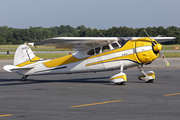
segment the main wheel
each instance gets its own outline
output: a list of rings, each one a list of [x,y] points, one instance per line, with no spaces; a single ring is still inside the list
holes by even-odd
[[[154,80],[147,80],[149,81],[145,82],[146,83],[154,83]]]
[[[21,81],[28,81],[26,80],[27,76],[23,76],[25,77],[22,77]]]
[[[116,83],[114,84],[116,85],[125,85],[125,82],[118,82]]]

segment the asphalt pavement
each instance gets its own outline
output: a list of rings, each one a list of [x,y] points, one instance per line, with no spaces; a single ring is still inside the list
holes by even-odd
[[[180,58],[167,58],[168,62],[169,60],[170,65],[168,66],[166,65],[162,58],[158,58],[150,64],[148,65],[144,65],[145,68],[150,67],[155,67],[170,68],[179,68],[180,66]],[[3,69],[3,66],[6,65],[13,65],[13,59],[0,59],[0,69]]]
[[[180,114],[179,110],[180,108],[180,82],[179,78],[180,68],[180,58],[167,58],[170,63],[170,66],[166,66],[162,59],[158,58],[150,64],[145,66],[145,71],[153,70],[155,72],[156,76],[154,83],[146,83],[138,80],[139,70],[135,68],[133,68],[123,71],[127,74],[127,79],[126,85],[119,86],[109,82],[109,78],[119,72],[119,70],[93,73],[86,73],[66,75],[56,75],[34,76],[29,76],[26,82],[21,82],[21,76],[15,73],[10,73],[3,70],[3,66],[9,64],[14,64],[12,59],[5,60],[0,60],[0,119],[7,120],[30,120],[34,119],[43,120],[107,120],[111,119],[114,120],[153,120],[179,120]]]
[[[154,83],[145,83],[137,79],[139,73],[140,73],[138,69],[129,69],[124,71],[127,75],[128,80],[125,85],[121,86],[115,85],[109,82],[109,78],[113,75],[118,73],[120,71],[113,71],[94,73],[89,73],[65,75],[32,76],[28,77],[28,81],[24,82],[20,81],[21,78],[22,77],[14,73],[9,73],[0,69],[0,119],[5,120],[179,120],[180,116],[180,111],[179,113],[180,105],[180,82],[179,78],[180,68],[148,68],[144,70],[146,71],[153,70],[156,74],[156,78]]]

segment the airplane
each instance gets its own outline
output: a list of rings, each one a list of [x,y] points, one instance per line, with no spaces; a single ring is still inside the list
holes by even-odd
[[[161,42],[175,39],[175,37],[147,37],[59,37],[51,38],[39,41],[35,44],[36,46],[41,45],[48,45],[55,46],[61,48],[69,48],[77,51],[76,53],[70,54],[66,56],[55,59],[44,59],[37,57],[27,45],[20,45],[17,49],[15,53],[14,60],[14,65],[6,65],[3,67],[5,71],[11,72],[15,72],[23,76],[21,80],[25,81],[28,76],[42,75],[65,74],[79,73],[92,72],[108,71],[115,70],[120,70],[118,74],[113,75],[110,79],[110,82],[114,83],[118,85],[124,85],[127,80],[127,76],[123,71],[129,68],[136,67],[139,69],[142,74],[138,78],[146,83],[153,83],[156,74],[152,71],[147,71],[146,73],[143,69],[143,65],[149,64],[154,61],[160,54],[166,64],[169,65],[169,63],[166,58],[161,51],[162,47]],[[156,42],[159,41],[160,43]]]

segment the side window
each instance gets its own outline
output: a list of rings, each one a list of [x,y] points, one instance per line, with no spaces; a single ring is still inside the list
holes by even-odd
[[[120,48],[119,47],[117,43],[113,43],[111,44],[114,49]]]
[[[94,49],[92,49],[88,51],[87,54],[90,55],[94,55],[95,53],[94,54]]]
[[[110,50],[110,49],[109,45],[106,45],[102,47],[102,52],[106,52],[106,51]]]
[[[117,42],[121,45],[121,47],[125,44],[127,40],[121,39]]]
[[[96,54],[99,54],[100,52],[101,47],[97,47],[99,48],[95,48]]]

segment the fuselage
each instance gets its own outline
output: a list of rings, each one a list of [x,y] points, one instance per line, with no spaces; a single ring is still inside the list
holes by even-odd
[[[153,48],[151,40],[143,38],[144,39],[133,40],[119,41],[103,46],[95,47],[91,49],[81,50],[76,53],[55,59],[51,60],[41,60],[40,58],[36,57],[34,58],[35,62],[31,62],[27,61],[15,66],[21,67],[25,67],[34,66],[34,68],[29,70],[17,70],[16,72],[21,75],[25,75],[29,76],[29,75],[60,74],[80,73],[87,72],[94,72],[112,70],[120,69],[120,65],[124,65],[124,69],[125,69],[137,66],[141,64],[149,63],[157,58],[159,54],[153,51]],[[152,41],[156,42],[155,40]]]

